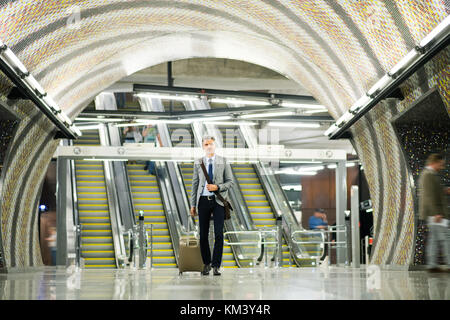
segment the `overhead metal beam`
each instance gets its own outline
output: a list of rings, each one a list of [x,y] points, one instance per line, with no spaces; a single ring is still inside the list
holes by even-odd
[[[181,116],[185,119],[191,116],[211,116],[237,114],[249,111],[278,111],[286,108],[278,107],[250,107],[224,108],[201,110],[192,110],[172,112],[157,112],[135,111],[102,110],[86,110],[80,113],[79,117],[101,117],[119,119],[129,119],[131,120],[136,118],[145,119],[170,120],[177,119]],[[279,120],[291,120],[331,122],[335,120],[330,116],[311,116],[295,115],[290,117],[282,116],[272,118]],[[263,118],[267,120],[271,118]]]
[[[199,154],[203,153],[203,148],[165,147],[155,147],[144,144],[138,144],[137,143],[121,146],[60,146],[59,145],[53,157],[62,158],[93,160],[109,160],[114,161],[137,160],[168,161],[182,161],[187,162],[196,160]],[[346,160],[346,151],[337,149],[321,150],[323,149],[288,149],[281,145],[260,145],[256,148],[217,148],[215,153],[225,156],[229,162],[256,161],[278,161],[283,162],[310,161],[335,162]]]
[[[187,87],[165,86],[155,85],[137,84],[133,84],[133,91],[138,92],[160,92],[176,94],[185,94],[209,96],[219,96],[247,98],[277,99],[286,100],[294,100],[299,102],[310,103],[314,103],[318,102],[312,96],[271,93],[247,91],[223,90],[217,89],[195,88]]]

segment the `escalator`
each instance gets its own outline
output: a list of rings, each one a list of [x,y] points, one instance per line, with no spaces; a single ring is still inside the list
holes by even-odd
[[[168,129],[173,147],[182,147],[191,148],[195,147],[195,142],[193,133],[191,127],[188,125],[183,125],[169,124]],[[188,199],[190,204],[190,198],[192,187],[193,166],[193,162],[182,162],[178,164],[181,174],[184,186]],[[223,258],[222,263],[224,268],[238,268],[231,248],[229,245],[224,245],[223,252]],[[195,222],[198,223],[198,214],[195,218]],[[214,228],[210,228],[211,230]]]
[[[115,255],[111,225],[111,221],[105,181],[103,161],[95,161],[75,160],[75,174],[79,219],[81,226],[81,256],[84,260],[84,268],[116,268]],[[99,130],[90,130],[84,131],[83,135],[73,142],[75,146],[100,146]]]
[[[153,224],[153,267],[158,268],[176,268],[177,266],[171,238],[158,184],[156,176],[150,174],[145,169],[145,164],[127,164],[127,170],[136,218],[137,221],[140,210],[144,211],[144,223],[149,229],[149,224]],[[151,249],[148,249],[148,257],[151,253]]]

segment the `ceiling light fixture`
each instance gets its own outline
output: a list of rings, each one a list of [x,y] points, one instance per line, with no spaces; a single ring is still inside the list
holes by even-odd
[[[256,118],[270,117],[285,116],[293,115],[296,113],[292,111],[282,111],[280,112],[262,113],[248,114],[242,115],[239,117],[243,119]]]
[[[234,104],[245,105],[265,106],[268,106],[272,104],[266,101],[256,100],[247,100],[228,98],[213,98],[209,100],[211,101],[209,102],[216,103]]]
[[[281,127],[300,128],[320,128],[320,124],[316,123],[312,123],[296,122],[280,122],[272,121],[267,123],[267,126],[274,127]]]

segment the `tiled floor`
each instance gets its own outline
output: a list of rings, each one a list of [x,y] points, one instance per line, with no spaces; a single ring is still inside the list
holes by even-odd
[[[255,300],[263,299],[288,300],[357,299],[372,300],[439,299],[450,300],[450,277],[448,273],[431,275],[423,271],[407,271],[377,270],[368,272],[365,268],[358,269],[331,267],[327,269],[297,268],[269,269],[224,269],[221,277],[213,276],[202,276],[198,273],[186,273],[179,277],[177,269],[133,270],[75,270],[46,267],[31,271],[0,274],[0,300],[15,299],[42,299],[46,300],[53,299],[127,299],[146,299],[167,300],[171,299],[218,300],[244,300],[248,299]]]

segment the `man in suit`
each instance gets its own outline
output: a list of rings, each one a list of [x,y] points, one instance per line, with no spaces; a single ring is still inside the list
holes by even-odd
[[[445,168],[445,160],[441,154],[432,154],[427,158],[426,166],[419,178],[418,188],[419,194],[419,212],[420,218],[428,225],[429,233],[426,248],[426,258],[429,272],[441,272],[437,265],[439,246],[440,242],[442,245],[442,249],[447,265],[450,265],[449,247],[448,238],[448,216],[446,200],[446,196],[447,190],[444,190],[438,172]]]
[[[231,166],[230,166],[225,158],[215,154],[215,138],[211,136],[205,136],[202,140],[202,146],[205,153],[205,156],[195,161],[194,166],[192,184],[192,188],[190,200],[191,204],[191,216],[194,217],[198,210],[200,233],[200,247],[204,266],[203,271],[203,275],[208,275],[212,265],[214,275],[220,275],[219,269],[221,265],[224,239],[223,234],[225,212],[223,204],[213,192],[218,191],[225,200],[228,200],[228,191],[233,185]],[[208,239],[211,213],[214,220],[214,226],[215,240],[212,260]],[[205,176],[200,165],[202,159],[213,184],[208,184]]]

